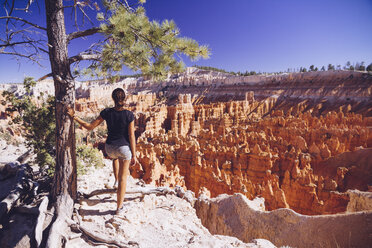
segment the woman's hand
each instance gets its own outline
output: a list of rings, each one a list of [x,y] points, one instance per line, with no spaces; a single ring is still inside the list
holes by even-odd
[[[138,162],[137,158],[134,156],[132,156],[131,163],[130,165],[133,166],[137,164]]]
[[[73,109],[69,107],[67,109],[67,113],[66,111],[67,115],[68,115],[72,118],[74,118],[75,113],[74,109]]]

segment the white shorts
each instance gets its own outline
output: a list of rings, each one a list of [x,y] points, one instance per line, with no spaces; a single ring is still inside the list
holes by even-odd
[[[105,144],[105,149],[108,156],[112,159],[116,159],[131,160],[132,156],[132,153],[129,146],[119,146],[107,144]]]

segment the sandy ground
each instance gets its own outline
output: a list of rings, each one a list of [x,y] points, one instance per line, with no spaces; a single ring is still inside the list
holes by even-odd
[[[18,145],[20,146],[16,146],[8,144],[7,144],[5,140],[0,140],[0,163],[7,163],[16,161],[17,158],[27,152],[27,149],[25,145],[23,144]]]

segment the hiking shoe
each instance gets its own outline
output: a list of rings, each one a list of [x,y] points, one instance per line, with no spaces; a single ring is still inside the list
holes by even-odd
[[[129,205],[124,203],[122,207],[116,210],[116,215],[121,215],[125,213],[129,210],[127,205]]]

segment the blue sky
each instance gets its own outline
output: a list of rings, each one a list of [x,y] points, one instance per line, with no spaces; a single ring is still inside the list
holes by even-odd
[[[272,72],[283,71],[289,68],[308,67],[313,64],[319,67],[330,63],[335,65],[339,64],[343,66],[347,61],[372,63],[372,0],[224,0],[147,0],[145,7],[149,18],[161,21],[165,19],[173,19],[181,31],[181,35],[195,39],[201,44],[208,44],[212,52],[210,59],[193,62],[185,58],[184,62],[189,66],[196,64],[221,68],[231,71],[251,71]],[[46,68],[40,68],[35,64],[23,61],[20,66],[10,56],[0,55],[0,82],[21,82],[26,74],[37,78],[50,72],[48,61],[43,62]],[[71,46],[69,52],[71,56],[76,54],[80,49],[85,47],[89,40],[77,40]],[[46,15],[35,10],[29,17],[42,24]],[[68,25],[67,29],[71,30],[71,21],[67,20]]]

